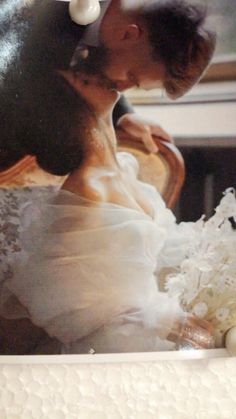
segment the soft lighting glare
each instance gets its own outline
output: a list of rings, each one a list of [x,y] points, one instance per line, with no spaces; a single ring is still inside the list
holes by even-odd
[[[4,73],[7,69],[16,53],[19,42],[18,42],[16,34],[12,33],[6,37],[2,40],[0,42],[0,48],[1,52],[0,61],[0,82],[2,78],[1,72],[2,73]]]

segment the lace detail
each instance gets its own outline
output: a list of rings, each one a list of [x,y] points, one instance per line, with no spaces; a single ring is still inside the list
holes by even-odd
[[[92,347],[96,352],[138,350],[172,349],[174,344],[166,339],[176,322],[177,317],[181,322],[186,317],[175,298],[170,299],[166,294],[159,292],[154,273],[158,257],[167,236],[166,225],[170,218],[174,222],[163,202],[157,193],[156,198],[150,188],[144,188],[150,200],[156,202],[155,206],[159,216],[156,222],[149,216],[136,210],[109,203],[94,204],[72,193],[63,190],[41,203],[38,199],[24,207],[21,223],[23,230],[21,237],[23,250],[15,260],[14,275],[5,284],[5,290],[17,298],[28,311],[31,321],[38,326],[44,328],[51,337],[55,337],[65,345],[72,344],[71,352],[86,352]],[[125,314],[131,310],[136,313],[127,319]],[[14,316],[21,315],[15,312]]]
[[[0,279],[1,283],[12,276],[12,269],[10,261],[13,255],[21,251],[20,239],[20,233],[22,229],[21,220],[21,212],[26,202],[28,202],[37,198],[43,200],[54,191],[59,188],[54,186],[40,187],[34,186],[32,187],[25,187],[6,189],[8,188],[0,188],[0,203],[1,201],[0,210]]]
[[[199,317],[210,321],[215,326],[215,332],[216,346],[222,346],[223,334],[231,327],[236,325],[236,260],[235,256],[236,242],[236,231],[232,225],[236,216],[236,206],[235,191],[229,188],[225,193],[218,207],[216,208],[214,216],[207,221],[203,217],[195,223],[193,230],[194,232],[190,245],[176,273],[173,273],[167,276],[166,288],[170,296],[179,296],[182,307],[189,312],[193,313]]]
[[[184,309],[210,321],[215,327],[216,346],[222,346],[222,336],[227,329],[236,324],[236,263],[235,259],[236,233],[232,225],[236,216],[236,201],[234,191],[228,190],[212,218],[207,221],[202,218],[195,223],[183,223],[176,225],[174,217],[166,208],[160,197],[149,188],[144,188],[156,209],[155,221],[147,215],[134,210],[107,203],[98,205],[66,191],[62,191],[55,197],[52,193],[57,187],[33,188],[1,191],[1,246],[0,261],[5,261],[2,285],[26,307],[33,322],[46,330],[51,337],[56,337],[64,344],[73,344],[72,352],[87,352],[90,348],[103,352],[109,349],[114,351],[115,333],[122,337],[119,350],[151,350],[160,349],[175,320]],[[154,275],[156,269],[159,282],[162,268],[175,271],[167,276],[166,289],[169,295],[159,292]],[[20,251],[19,236],[22,229],[22,242],[24,250],[19,255],[13,276],[7,258]],[[131,309],[137,311],[137,318],[121,317]],[[160,326],[150,335],[150,321]],[[24,251],[28,259],[26,264],[22,257]],[[30,206],[24,206],[30,200],[35,202]],[[118,324],[111,322],[112,318],[119,320]],[[127,335],[131,323],[133,332]],[[38,237],[44,238],[42,247]],[[24,205],[23,216],[19,210]],[[142,321],[142,328],[136,320]],[[6,301],[8,295],[2,293]]]

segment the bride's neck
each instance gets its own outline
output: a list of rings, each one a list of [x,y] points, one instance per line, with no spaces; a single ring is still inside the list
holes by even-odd
[[[85,159],[86,165],[96,166],[100,166],[113,167],[117,165],[116,155],[117,145],[116,137],[114,128],[112,122],[110,115],[99,119],[98,126],[91,129],[89,137],[85,142],[84,146],[85,148]]]

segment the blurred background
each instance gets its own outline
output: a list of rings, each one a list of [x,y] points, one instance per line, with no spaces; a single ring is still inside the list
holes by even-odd
[[[204,2],[207,6],[210,14],[212,23],[217,31],[218,39],[216,51],[216,55],[232,54],[236,53],[236,0],[204,0]]]

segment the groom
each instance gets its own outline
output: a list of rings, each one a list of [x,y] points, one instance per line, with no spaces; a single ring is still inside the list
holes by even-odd
[[[209,62],[213,53],[215,41],[214,34],[205,28],[205,10],[198,6],[192,6],[183,0],[100,0],[101,12],[99,18],[93,23],[85,27],[72,59],[71,65],[75,70],[79,58],[84,55],[84,67],[89,71],[121,92],[135,86],[148,90],[159,87],[165,89],[168,96],[174,99],[182,95],[198,81]],[[157,148],[153,140],[152,135],[159,137],[167,141],[171,140],[169,135],[159,126],[153,122],[147,121],[134,113],[131,107],[122,95],[114,111],[114,117],[115,125],[130,135],[142,140],[149,150],[155,152]]]
[[[25,6],[22,10],[22,0],[4,0],[3,23],[0,39],[3,47],[0,52],[0,90],[0,161],[1,154],[37,154],[37,149],[42,121],[48,124],[47,129],[52,126],[52,117],[57,118],[55,103],[52,93],[55,80],[50,75],[55,74],[57,70],[84,71],[90,83],[102,83],[121,92],[131,87],[137,86],[145,89],[162,88],[170,98],[174,99],[184,94],[198,81],[211,59],[215,44],[215,35],[206,28],[206,13],[202,7],[190,4],[183,0],[106,0],[101,2],[102,11],[97,21],[85,27],[72,22],[68,10],[68,1],[46,0],[25,0]],[[157,151],[152,136],[160,137],[167,141],[172,140],[159,126],[136,115],[123,96],[114,109],[114,126],[132,137],[141,140],[150,151]],[[66,111],[69,115],[72,110],[65,107]],[[12,10],[12,18],[7,10]],[[50,108],[50,118],[46,108]],[[15,42],[19,35],[19,43]]]

